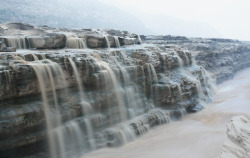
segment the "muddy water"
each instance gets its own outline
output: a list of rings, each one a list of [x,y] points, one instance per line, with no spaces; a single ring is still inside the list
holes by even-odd
[[[204,110],[198,113],[186,116],[182,121],[174,122],[154,129],[139,138],[133,142],[127,144],[119,148],[111,148],[102,149],[88,154],[82,157],[85,158],[219,158],[220,156],[223,144],[226,138],[226,124],[232,117],[246,113],[250,113],[250,69],[246,69],[246,70],[239,72],[235,78],[220,85],[217,89],[217,93],[212,104],[208,105]]]

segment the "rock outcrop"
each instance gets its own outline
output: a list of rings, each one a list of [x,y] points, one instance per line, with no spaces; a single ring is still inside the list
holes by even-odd
[[[59,29],[51,28],[46,26],[38,27],[27,24],[17,23],[11,23],[7,24],[0,24],[1,32],[0,41],[8,47],[13,47],[19,49],[57,49],[66,48],[69,46],[67,42],[73,38],[82,39],[82,41],[86,47],[91,48],[97,48],[118,47],[128,45],[140,44],[139,36],[135,34],[125,31],[109,29],[102,30],[94,29],[74,29],[76,30],[70,29]],[[71,49],[80,49],[75,45],[77,47],[68,47]]]
[[[197,64],[201,65],[210,72],[211,72],[216,80],[217,83],[221,83],[226,80],[231,79],[236,73],[237,72],[242,69],[250,66],[250,60],[249,55],[250,49],[249,44],[242,43],[236,42],[219,42],[215,42],[202,44],[190,44],[184,45],[190,50],[197,52],[196,57]]]
[[[167,123],[172,119],[177,119],[181,117],[186,110],[192,112],[198,110],[203,102],[209,101],[211,87],[208,83],[209,79],[204,69],[193,62],[193,58],[190,52],[182,52],[178,51],[179,48],[164,51],[155,46],[138,48],[107,50],[57,50],[24,52],[24,50],[15,54],[1,53],[1,83],[0,102],[1,106],[0,113],[0,135],[1,141],[0,146],[0,150],[7,152],[12,149],[24,151],[20,149],[24,147],[41,149],[41,143],[46,139],[46,119],[44,105],[40,96],[42,92],[41,83],[38,79],[42,75],[47,95],[47,101],[52,115],[50,117],[51,122],[55,122],[58,117],[62,122],[61,127],[64,135],[72,135],[66,131],[70,129],[77,133],[77,129],[87,132],[91,129],[93,134],[92,136],[84,136],[81,143],[86,145],[85,150],[92,150],[91,144],[88,143],[90,138],[96,149],[105,146],[116,146],[131,140],[137,135],[141,135],[153,127],[160,124]],[[84,86],[84,102],[88,103],[91,107],[80,101],[79,92],[76,87],[78,83],[70,58],[75,63],[81,82]],[[57,96],[58,104],[58,110],[55,106],[55,95]],[[14,156],[26,155],[28,153],[18,152]],[[63,140],[73,144],[78,142],[74,140]],[[125,121],[129,121],[127,125],[120,126],[119,124]],[[50,72],[53,77],[53,84],[50,76]],[[64,93],[67,88],[67,95]]]
[[[26,48],[30,48],[45,49],[57,49],[64,48],[66,45],[66,36],[64,34],[60,34],[50,33],[45,36],[34,37],[30,36],[26,38],[28,41],[28,46],[27,44]]]
[[[161,47],[172,47],[173,45],[177,45],[181,47],[187,48],[188,50],[193,52],[192,54],[194,55],[198,65],[200,65],[210,72],[215,79],[217,84],[221,83],[226,80],[231,79],[238,71],[242,69],[250,66],[250,61],[249,56],[250,48],[249,43],[245,42],[241,42],[237,40],[228,39],[210,38],[211,39],[193,38],[175,37],[169,36],[169,38],[165,38],[165,36],[146,36],[144,43],[150,43],[157,44]]]
[[[213,92],[213,83],[205,68],[212,72],[217,81],[222,81],[231,75],[222,74],[223,68],[234,65],[235,71],[248,66],[249,51],[248,46],[241,42],[231,43],[230,51],[225,51],[214,58],[215,51],[219,48],[227,48],[229,41],[222,41],[227,44],[211,45],[216,48],[199,48],[200,43],[193,43],[189,45],[184,42],[174,45],[141,45],[141,37],[136,34],[118,30],[79,29],[75,30],[50,28],[45,26],[40,27],[18,24],[1,24],[2,32],[1,44],[17,48],[16,53],[0,53],[0,153],[2,158],[11,153],[11,157],[24,157],[41,153],[43,157],[49,157],[48,148],[44,148],[44,144],[49,144],[50,154],[59,155],[64,153],[66,158],[76,154],[80,155],[89,151],[107,146],[118,146],[143,134],[153,127],[180,118],[187,112],[195,112],[201,110],[205,104],[212,100]],[[191,41],[184,37],[171,37],[167,36],[163,39],[183,41]],[[224,64],[215,64],[218,56],[226,60]],[[214,63],[210,64],[210,51],[213,57]],[[191,51],[187,50],[184,46],[190,48]]]
[[[222,153],[221,158],[250,158],[250,115],[245,115],[241,116],[237,116],[235,117],[228,123],[227,128],[227,132],[228,138],[224,144]]]

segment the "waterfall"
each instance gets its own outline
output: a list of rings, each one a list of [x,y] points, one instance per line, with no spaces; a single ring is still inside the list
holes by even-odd
[[[52,73],[51,69],[52,70],[54,71],[54,72],[58,71],[58,65],[53,63],[56,66],[52,66],[52,69],[47,64],[45,65],[44,66],[46,70],[47,71],[51,86],[53,94],[54,104],[55,104],[57,119],[56,117],[57,126],[59,126],[60,127],[62,123],[61,121],[59,108],[57,95],[56,90],[54,79]],[[56,132],[55,132],[58,137],[58,141],[60,150],[61,153],[65,153],[65,151],[64,140],[62,131],[58,128],[60,130],[56,130]]]
[[[189,66],[190,61],[186,53],[188,51],[182,50],[178,50],[177,53],[179,57],[181,57],[185,64],[185,65]],[[183,65],[184,65],[184,64],[183,63]]]
[[[72,154],[78,153],[82,154],[86,147],[85,145],[84,138],[84,133],[82,129],[81,130],[80,122],[77,120],[72,120],[65,124],[65,126],[61,127],[63,132],[63,137],[64,135],[65,142],[67,142],[66,150],[72,152],[66,152],[68,153],[66,157],[72,157]]]
[[[179,55],[176,55],[177,60],[178,62],[179,68],[183,68],[183,62],[181,58],[180,59]]]
[[[33,48],[31,42],[30,43],[30,39],[27,35],[25,39],[26,39],[26,41],[27,44],[26,45],[28,49],[29,49]]]
[[[50,153],[50,157],[52,158],[56,158],[57,152],[57,144],[59,145],[59,149],[60,153],[65,153],[64,139],[62,131],[54,128],[55,127],[60,127],[62,123],[61,122],[61,116],[59,108],[57,95],[56,90],[54,77],[53,72],[58,75],[58,74],[62,74],[59,77],[65,85],[65,77],[59,65],[47,59],[44,61],[40,61],[36,55],[32,54],[33,57],[35,61],[34,62],[30,62],[24,61],[21,57],[15,56],[14,55],[14,59],[19,60],[23,63],[32,67],[36,74],[38,81],[40,89],[43,102],[43,106],[45,117],[47,129],[49,145]],[[55,109],[55,118],[52,117],[52,111],[50,110],[50,106],[49,104],[47,91],[48,91],[51,90],[53,94],[53,98]],[[55,123],[51,120],[55,119]],[[65,156],[61,155],[62,158]],[[49,86],[50,88],[47,87]]]
[[[74,138],[71,140],[75,141],[71,144],[77,144],[77,147],[81,150],[79,151],[83,150],[84,146],[83,144],[84,144],[82,140],[83,136],[83,133],[78,123],[74,121],[73,121],[68,124],[68,125],[70,129],[71,138],[72,137]]]
[[[67,48],[76,49],[83,49],[87,48],[85,39],[81,38],[73,38],[69,37],[71,38],[67,38],[66,45]]]
[[[137,34],[137,39],[138,37],[139,44],[142,44],[142,42],[141,38],[139,34]]]
[[[169,81],[169,85],[170,84],[173,91],[171,91],[171,94],[174,96],[176,96],[176,99],[180,99],[176,101],[182,101],[182,90],[179,83],[171,81]],[[176,103],[175,101],[174,103]]]
[[[15,36],[9,36],[5,37],[7,41],[7,46],[9,47],[13,47],[17,49],[25,49],[27,48],[26,43],[25,37]]]
[[[33,54],[32,54],[34,61],[35,61],[39,60],[37,56]]]
[[[105,80],[111,80],[111,82],[113,85],[113,86],[115,93],[116,99],[118,103],[119,110],[121,122],[126,121],[127,119],[127,112],[122,95],[120,91],[121,91],[121,87],[116,76],[114,72],[110,67],[109,64],[103,61],[98,61],[96,60],[97,63],[102,70],[106,70],[107,72],[108,73],[104,73]]]
[[[184,57],[187,64],[188,65],[189,65],[189,61],[190,62],[188,57],[185,50],[184,52],[183,50]]]
[[[73,62],[72,58],[68,58],[68,59],[70,62],[71,66],[73,69],[75,78],[77,82],[79,93],[80,91],[80,96],[79,94],[81,104],[83,107],[83,113],[86,113],[92,111],[92,109],[89,103],[85,101],[84,100],[85,97],[84,96],[82,81],[80,78],[80,77],[79,73],[75,64],[75,62]]]
[[[66,80],[66,77],[60,65],[50,60],[46,59],[45,60],[50,66],[51,68],[52,66],[52,71],[53,69],[56,75],[60,80],[56,82],[61,84],[56,86],[59,88],[60,89],[64,89],[64,93],[65,97],[64,99],[67,99],[68,94],[69,96],[67,85],[68,87],[68,84]]]
[[[149,63],[150,69],[152,73],[154,81],[155,82],[157,83],[158,82],[158,78],[154,67],[151,63]]]
[[[151,83],[157,83],[158,82],[158,78],[154,67],[151,63],[148,63],[146,64],[148,73],[149,81]],[[153,76],[153,80],[152,78]]]
[[[47,60],[49,64],[45,64],[40,61],[36,63],[30,63],[30,66],[32,66],[36,73],[38,79],[43,101],[45,112],[46,123],[47,125],[49,136],[49,141],[51,156],[52,158],[56,157],[56,141],[54,137],[53,136],[55,133],[58,137],[58,139],[59,149],[61,153],[65,153],[64,140],[61,130],[53,130],[54,126],[51,122],[52,119],[49,113],[50,113],[48,101],[46,92],[47,92],[46,86],[46,82],[49,82],[52,89],[56,113],[56,127],[60,127],[62,123],[61,124],[60,112],[58,107],[58,103],[55,85],[54,78],[51,70],[53,70],[53,72],[58,72],[61,74],[60,78],[62,79],[64,84],[65,77],[59,65],[47,59]]]
[[[10,71],[9,70],[5,70],[4,68],[5,77],[9,84],[10,85],[11,84],[11,80]]]
[[[114,36],[115,44],[116,44],[116,48],[120,48],[120,44],[119,39],[117,36]]]
[[[95,150],[96,148],[95,142],[93,134],[94,133],[92,127],[92,125],[89,119],[87,118],[85,118],[84,121],[87,131],[87,133],[90,145],[91,150]]]
[[[133,85],[129,85],[131,81],[130,77],[126,69],[122,66],[120,64],[117,60],[114,60],[116,64],[121,71],[123,80],[124,81],[124,85],[125,93],[127,101],[129,104],[128,110],[130,118],[132,118],[136,116],[136,111],[135,113],[136,108],[142,106],[142,102],[140,100],[139,102],[137,97],[136,99],[136,93],[137,95],[136,91],[137,92],[139,93],[137,87],[138,86]],[[141,99],[141,96],[140,97]]]
[[[127,119],[127,111],[126,106],[124,102],[123,95],[123,90],[121,86],[120,82],[117,78],[114,71],[111,68],[109,64],[101,60],[97,60],[100,58],[97,58],[91,57],[98,66],[99,68],[99,74],[100,72],[103,78],[103,79],[99,79],[97,80],[101,80],[105,79],[104,80],[106,85],[109,81],[112,85],[112,87],[115,94],[117,103],[118,103],[119,113],[121,121],[122,122],[126,121]],[[126,75],[127,74],[123,75],[126,76]],[[126,78],[125,80],[127,80]]]
[[[41,92],[43,101],[44,110],[46,122],[47,127],[48,131],[49,146],[50,152],[50,156],[51,158],[55,158],[56,156],[56,149],[54,139],[50,130],[52,129],[51,119],[50,115],[50,111],[48,109],[48,104],[46,91],[45,86],[44,78],[43,74],[45,74],[44,70],[40,67],[37,65],[32,65],[33,68],[36,74],[38,79]]]
[[[109,47],[110,49],[110,43],[107,36],[108,35],[104,35],[104,39],[108,49]]]
[[[132,140],[137,136],[144,134],[151,128],[157,125],[170,122],[172,118],[182,118],[185,114],[185,108],[199,104],[204,99],[204,95],[210,95],[210,82],[209,76],[206,71],[202,69],[194,63],[190,66],[184,65],[185,59],[183,55],[175,52],[160,52],[161,65],[155,68],[153,64],[158,65],[159,61],[157,53],[150,53],[147,46],[145,53],[144,49],[130,48],[123,51],[119,49],[105,50],[90,50],[78,51],[68,50],[51,52],[53,51],[30,54],[15,54],[12,59],[17,60],[12,63],[11,74],[5,70],[5,76],[4,80],[8,80],[15,75],[13,70],[18,68],[32,72],[34,76],[28,75],[27,80],[32,77],[32,81],[31,87],[38,83],[34,90],[35,94],[40,91],[43,103],[42,107],[44,114],[47,130],[48,143],[50,151],[50,155],[44,157],[59,158],[77,157],[81,154],[107,146],[117,146]],[[72,40],[73,45],[78,48],[77,40]],[[22,59],[26,56],[28,61],[33,60],[31,63]],[[26,96],[33,95],[33,94],[27,92]],[[144,63],[148,61],[154,61],[151,63]],[[119,42],[118,36],[117,38],[116,42]],[[14,80],[9,82],[13,82],[11,86],[13,86]],[[147,60],[143,59],[147,56]],[[59,64],[55,63],[56,60]]]
[[[213,98],[213,96],[215,92],[216,86],[215,87],[215,82],[210,76],[208,72],[203,68],[201,68],[202,75],[204,79],[203,81],[204,85],[205,93],[207,93],[209,103],[210,102],[211,102]]]
[[[180,71],[181,75],[182,75],[185,82],[191,82],[192,84],[191,86],[195,88],[196,93],[197,97],[197,104],[201,105],[202,106],[206,105],[207,101],[208,101],[207,98],[206,89],[210,89],[212,93],[213,92],[213,88],[208,86],[208,85],[212,84],[212,81],[208,81],[211,82],[208,84],[204,83],[205,81],[200,80],[198,76],[199,75],[201,75],[201,80],[204,76],[201,69],[199,69],[195,67],[191,67],[191,69],[195,69],[194,70],[201,73],[202,74],[194,74],[187,71]],[[211,96],[213,95],[211,94]]]

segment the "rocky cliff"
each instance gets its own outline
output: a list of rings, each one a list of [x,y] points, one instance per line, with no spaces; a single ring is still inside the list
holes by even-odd
[[[172,36],[144,36],[143,38],[145,43],[156,44],[160,46],[163,45],[177,45],[186,48],[190,51],[192,51],[194,55],[198,65],[200,65],[210,72],[215,79],[217,84],[221,83],[226,80],[231,79],[238,71],[242,69],[250,66],[249,53],[250,51],[249,42],[241,42],[237,40],[227,39],[223,39],[211,38],[207,39],[197,38],[188,38],[180,36]]]
[[[206,46],[199,48],[200,43],[186,43],[171,45],[141,44],[141,37],[136,34],[118,30],[68,29],[58,29],[46,27],[38,27],[25,24],[15,23],[13,24],[2,24],[0,30],[0,43],[4,52],[0,53],[0,137],[0,150],[1,156],[18,157],[33,155],[44,157],[69,157],[80,155],[92,150],[107,146],[118,146],[146,132],[151,128],[160,124],[167,123],[172,120],[181,118],[184,113],[198,111],[212,99],[213,91],[212,82],[205,68],[212,72],[219,83],[230,76],[241,68],[248,66],[249,47],[241,42],[226,42],[215,47],[209,47],[216,44],[207,42]],[[224,50],[216,55],[217,48],[226,48],[230,48],[228,54]],[[229,73],[221,74],[223,68],[228,68]],[[219,57],[225,59],[225,63],[215,63],[219,61]],[[201,65],[206,66],[204,68],[196,64],[196,60]],[[190,51],[183,47],[190,47]],[[179,41],[187,38],[178,38]],[[229,71],[233,67],[233,72]],[[6,52],[8,50],[15,52]]]

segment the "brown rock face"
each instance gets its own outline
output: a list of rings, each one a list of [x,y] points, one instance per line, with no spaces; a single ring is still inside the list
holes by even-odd
[[[9,157],[23,157],[32,155],[46,157],[55,157],[65,153],[67,158],[76,155],[80,155],[89,151],[107,146],[118,146],[133,139],[138,136],[143,134],[156,125],[167,123],[173,119],[181,118],[185,112],[195,112],[201,110],[205,103],[212,100],[213,92],[213,82],[204,68],[196,64],[195,57],[200,65],[204,65],[209,71],[213,72],[217,81],[228,77],[223,69],[234,64],[235,71],[248,65],[248,50],[245,45],[236,43],[234,48],[230,49],[231,53],[215,56],[226,60],[216,65],[217,58],[213,57],[213,64],[209,68],[210,55],[214,56],[215,50],[211,51],[207,48],[197,48],[193,49],[193,45],[189,45],[191,49],[201,51],[197,53],[181,47],[186,44],[176,45],[161,45],[129,46],[125,44],[140,43],[140,36],[123,31],[105,30],[90,30],[82,29],[74,30],[62,29],[58,30],[46,27],[26,29],[30,26],[12,26],[13,32],[30,33],[29,36],[18,35],[14,36],[3,36],[4,43],[16,46],[18,52],[0,53],[0,149],[1,157],[7,157],[9,153],[13,154]],[[70,48],[75,44],[78,48],[52,50],[64,47],[67,39],[72,38]],[[79,49],[79,40],[86,43],[88,48],[97,48],[95,49]],[[121,45],[119,49],[107,49],[107,42],[112,48]],[[188,40],[181,36],[173,40]],[[244,61],[238,68],[235,64]],[[198,46],[197,42],[194,46]]]
[[[1,78],[1,90],[0,94],[1,108],[0,117],[2,121],[0,124],[0,136],[2,141],[0,145],[1,150],[17,148],[43,141],[46,136],[46,120],[44,102],[40,96],[43,91],[40,86],[41,82],[39,79],[37,69],[43,77],[49,111],[54,114],[50,117],[51,122],[56,122],[56,118],[60,118],[62,128],[72,127],[75,123],[78,127],[82,122],[84,127],[83,131],[89,130],[89,126],[83,124],[88,121],[91,126],[92,132],[102,136],[105,139],[101,140],[96,136],[92,136],[97,146],[104,144],[108,146],[115,146],[121,144],[124,140],[120,140],[122,136],[115,129],[108,132],[106,128],[133,118],[139,118],[130,122],[127,128],[121,130],[129,130],[131,134],[141,135],[146,132],[149,128],[160,124],[169,122],[171,118],[180,118],[182,112],[178,109],[193,111],[196,106],[199,105],[199,100],[207,100],[208,92],[211,88],[208,84],[209,81],[206,75],[205,70],[193,63],[193,58],[190,52],[177,50],[180,48],[163,51],[156,46],[144,48],[132,48],[128,50],[82,50],[34,51],[34,55],[27,52],[14,55],[10,54],[1,54],[2,70],[0,74]],[[92,110],[87,114],[88,108],[81,101],[77,87],[78,83],[77,79],[75,75],[76,71],[69,59],[75,64],[80,82],[84,87],[84,101],[90,105]],[[56,92],[58,108],[55,107],[55,94]],[[50,76],[50,72],[53,78],[53,84]],[[155,108],[160,106],[163,110]],[[65,89],[67,89],[67,93],[65,96]],[[14,102],[11,98],[16,98]],[[14,128],[16,132],[11,132]]]

